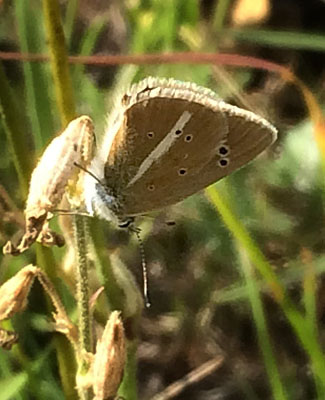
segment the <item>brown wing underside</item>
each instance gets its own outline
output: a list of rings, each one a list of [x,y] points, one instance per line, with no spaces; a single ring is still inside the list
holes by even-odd
[[[151,210],[151,206],[147,210],[151,197],[157,203],[156,196],[163,197],[162,187],[169,186],[171,192],[177,189],[178,179],[174,182],[172,176],[177,167],[185,166],[191,171],[198,168],[203,168],[214,156],[217,145],[227,134],[227,123],[222,112],[217,113],[201,104],[191,102],[187,100],[169,98],[167,103],[166,98],[152,98],[135,104],[126,110],[124,122],[114,139],[105,170],[105,177],[106,183],[116,195],[121,195],[122,201],[122,214],[129,213],[129,209],[138,210],[142,213]],[[185,124],[184,128],[166,153],[150,167],[136,183],[127,189],[127,185],[136,174],[143,162],[171,131],[180,117],[185,111],[191,114],[189,121]],[[154,182],[157,192],[152,193],[142,187],[149,180]]]
[[[217,152],[217,145],[213,146],[213,157],[211,157],[211,147],[198,135],[194,152],[190,153],[188,159],[182,159],[185,150],[180,153],[173,148],[150,168],[150,172],[143,175],[141,179],[125,191],[125,201],[122,212],[126,215],[143,214],[175,203],[201,190],[211,184],[228,175],[253,159],[273,142],[273,134],[267,126],[246,120],[241,116],[236,116],[225,113],[228,124],[227,144],[229,148],[228,166],[222,168],[219,163],[221,157]],[[198,151],[203,156],[207,154],[208,162],[196,160]],[[187,168],[187,174],[179,175],[180,168]],[[203,131],[206,126],[202,123]]]
[[[114,138],[108,157],[105,169],[105,178],[107,186],[119,201],[119,216],[129,216],[146,213],[180,201],[236,170],[254,158],[273,142],[276,135],[274,128],[266,121],[252,113],[226,104],[210,94],[206,89],[174,81],[149,80],[131,88],[121,105],[124,110],[124,119],[118,132]],[[177,138],[170,143],[161,145],[174,134],[176,123],[184,113],[189,117]],[[226,161],[221,166],[220,159]]]

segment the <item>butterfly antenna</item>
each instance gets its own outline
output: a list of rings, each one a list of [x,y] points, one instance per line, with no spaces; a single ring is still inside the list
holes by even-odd
[[[131,227],[131,231],[134,232],[137,238],[139,245],[141,256],[141,260],[143,275],[143,292],[145,303],[146,308],[150,308],[151,307],[151,303],[149,295],[148,282],[148,276],[146,259],[144,245],[142,239],[140,235],[141,230],[139,228]]]
[[[99,178],[89,170],[84,167],[80,164],[76,162],[74,162],[74,165],[83,171],[87,173],[95,179],[99,184],[103,186],[103,184]]]

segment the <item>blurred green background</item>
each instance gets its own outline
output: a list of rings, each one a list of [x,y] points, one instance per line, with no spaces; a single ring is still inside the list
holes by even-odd
[[[221,360],[219,367],[188,385],[176,396],[169,397],[166,393],[158,399],[218,400],[285,399],[300,400],[325,398],[325,366],[321,350],[324,342],[324,304],[325,288],[322,276],[325,268],[324,219],[324,171],[308,113],[297,89],[274,75],[245,68],[226,68],[222,66],[164,65],[145,66],[97,66],[71,65],[71,72],[78,115],[89,114],[94,121],[97,136],[103,133],[108,113],[116,95],[130,83],[151,75],[190,81],[210,88],[232,103],[261,113],[279,128],[279,141],[257,160],[215,185],[219,194],[233,210],[233,216],[244,225],[284,285],[302,319],[305,341],[298,337],[284,305],[279,306],[262,278],[253,271],[248,249],[233,237],[213,204],[202,192],[175,206],[140,220],[148,269],[152,308],[143,311],[134,334],[137,338],[137,390],[139,399],[151,399],[170,385],[213,358]],[[161,53],[179,51],[226,52],[256,56],[290,66],[300,79],[311,88],[319,101],[323,101],[325,40],[324,31],[325,3],[321,1],[241,0],[165,0],[61,1],[62,18],[69,55]],[[3,61],[0,88],[1,103],[0,144],[0,232],[1,244],[18,238],[23,229],[24,185],[46,145],[61,128],[49,63]],[[69,395],[62,390],[56,346],[59,334],[53,332],[47,304],[40,285],[36,283],[31,291],[27,311],[3,323],[2,327],[15,330],[21,338],[11,351],[0,350],[0,400],[54,399],[75,398],[73,386]],[[131,317],[142,290],[141,256],[136,238],[103,221],[93,220],[89,229],[95,248],[91,273],[92,292],[109,280],[115,280],[115,287],[100,298],[95,313],[96,324],[103,324],[112,308],[123,309],[126,316]],[[48,54],[41,0],[3,0],[0,4],[0,50]],[[0,282],[4,281],[30,262],[41,266],[43,255],[55,270],[52,277],[72,318],[76,319],[73,283],[71,246],[42,253],[38,244],[19,257],[1,257]],[[18,179],[12,141],[23,149],[23,177]],[[11,98],[19,112],[9,116],[4,103]],[[11,117],[20,130],[11,136],[6,121]],[[139,288],[137,292],[128,272],[133,274]],[[56,218],[52,225],[58,229],[59,224]]]

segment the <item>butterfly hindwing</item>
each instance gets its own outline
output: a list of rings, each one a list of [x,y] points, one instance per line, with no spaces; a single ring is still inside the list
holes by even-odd
[[[121,104],[123,113],[117,132],[113,138],[105,166],[105,185],[118,200],[119,207],[118,212],[120,216],[130,216],[149,212],[177,202],[191,195],[234,171],[253,159],[275,140],[276,129],[265,120],[250,112],[225,103],[210,91],[192,84],[187,84],[172,80],[149,79],[133,86],[122,99]]]
[[[184,160],[177,150],[176,145],[150,168],[134,185],[126,189],[125,206],[125,213],[130,215],[143,213],[173,204],[191,195],[231,173],[246,164],[254,158],[273,142],[273,133],[268,126],[261,121],[244,120],[241,109],[239,115],[230,114],[227,109],[219,112],[223,117],[223,123],[227,121],[226,135],[219,139],[211,149],[208,142],[201,141],[202,130],[198,136],[198,142],[192,150],[194,154],[190,152],[188,157]],[[202,155],[200,159],[195,158],[198,153]],[[245,117],[251,117],[250,112]],[[185,127],[184,134],[188,134]],[[188,154],[183,150],[181,154]],[[184,174],[179,173],[183,170]],[[210,155],[213,150],[213,156]]]

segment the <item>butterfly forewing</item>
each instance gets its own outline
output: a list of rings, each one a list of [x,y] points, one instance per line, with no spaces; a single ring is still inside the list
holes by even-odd
[[[105,184],[117,199],[119,205],[117,213],[121,216],[129,216],[147,213],[182,200],[234,171],[253,159],[275,140],[276,134],[275,128],[265,120],[252,113],[230,105],[220,100],[210,91],[192,84],[187,84],[172,80],[147,79],[132,87],[122,99],[124,109],[122,122],[112,142],[105,168]]]
[[[149,174],[144,174],[142,178],[133,187],[126,190],[125,204],[124,207],[125,213],[130,215],[139,214],[161,208],[165,206],[173,204],[189,196],[233,172],[250,161],[263,151],[273,140],[273,134],[267,126],[258,124],[255,122],[247,122],[243,124],[240,119],[231,117],[228,121],[229,123],[229,133],[226,141],[222,140],[218,146],[214,147],[214,155],[207,163],[197,164],[186,163],[186,160],[179,162],[179,157],[177,153],[174,154],[174,149],[153,166]],[[229,151],[226,158],[219,154],[218,149],[226,146]],[[198,144],[202,154],[211,150]],[[179,174],[182,168],[187,169],[184,175]],[[226,160],[226,165],[220,164],[221,159]]]
[[[148,90],[138,95],[134,104],[130,104],[124,112],[124,119],[112,143],[105,168],[105,183],[113,195],[118,197],[121,205],[121,214],[125,215],[131,213],[130,209],[125,210],[128,199],[137,209],[146,207],[146,192],[152,192],[152,185],[150,181],[147,185],[147,178],[163,165],[163,169],[169,174],[177,170],[177,166],[183,165],[191,172],[196,166],[203,168],[215,154],[215,149],[218,143],[227,133],[227,124],[222,112],[218,113],[198,102],[193,101],[197,96],[202,102],[206,95],[198,94],[188,89],[177,90],[163,87],[152,95],[152,91]],[[137,204],[137,196],[142,197],[138,191],[145,183],[146,189],[143,193],[144,199],[140,198],[141,206]],[[137,213],[132,209],[132,214]],[[202,151],[196,150],[202,147]]]
[[[150,211],[178,201],[197,191],[194,187],[194,179],[215,156],[217,145],[227,135],[228,129],[223,113],[217,113],[201,104],[173,99],[173,126],[162,134],[162,138],[157,146],[151,149],[141,163],[137,174],[133,177],[124,191],[125,201],[123,212],[128,215],[142,213],[146,210]],[[160,107],[161,114],[167,113],[171,116],[168,110]],[[178,121],[185,115],[187,123],[183,124]],[[184,185],[187,181],[192,187],[186,188],[184,197]],[[168,137],[175,138],[169,148]],[[154,99],[153,103],[159,102],[163,105],[163,99]]]

